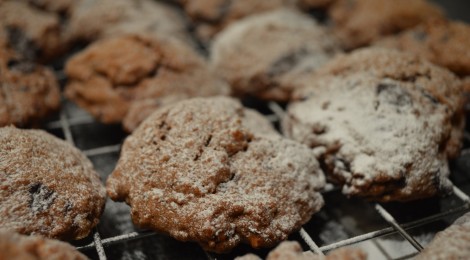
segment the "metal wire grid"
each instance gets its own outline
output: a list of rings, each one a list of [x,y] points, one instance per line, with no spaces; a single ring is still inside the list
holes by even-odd
[[[399,224],[392,215],[383,207],[378,203],[374,205],[377,212],[389,225],[389,227],[356,236],[323,246],[319,247],[308,233],[302,227],[298,233],[303,240],[314,253],[321,255],[328,251],[385,236],[393,234],[398,234],[405,239],[419,252],[423,250],[423,247],[407,230],[425,225],[455,214],[462,214],[470,209],[470,197],[454,185],[453,190],[454,195],[461,200],[462,204],[442,212],[413,221]],[[106,253],[104,247],[114,244],[147,237],[157,234],[151,231],[133,232],[104,239],[101,239],[99,232],[95,228],[93,232],[93,242],[86,245],[77,247],[78,250],[87,250],[95,248],[100,260],[107,259]],[[74,137],[70,127],[94,122],[94,119],[89,116],[77,116],[69,118],[63,109],[58,121],[51,122],[46,125],[46,129],[61,129],[65,138],[69,143],[74,144]],[[121,144],[105,146],[86,150],[82,152],[89,157],[93,156],[119,152]],[[277,104],[272,102],[267,105],[274,114],[266,116],[272,122],[278,122],[285,111]],[[325,189],[322,193],[328,193],[336,189],[331,185],[327,185]],[[208,260],[217,259],[212,253],[205,252]],[[418,253],[410,254],[399,259],[406,259],[414,256]],[[382,252],[384,250],[377,245]],[[469,151],[463,151],[464,154]]]

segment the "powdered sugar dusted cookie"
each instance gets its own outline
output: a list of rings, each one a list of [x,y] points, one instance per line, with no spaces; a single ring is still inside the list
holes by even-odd
[[[0,43],[0,126],[4,126],[12,124],[23,127],[33,125],[52,112],[58,109],[60,102],[60,96],[58,84],[53,73],[50,69],[26,60],[20,55],[12,50],[7,48]]]
[[[406,31],[396,36],[388,37],[374,44],[378,46],[397,49],[410,52],[415,53],[437,64],[447,68],[461,76],[470,75],[470,26],[461,22],[454,22],[442,20],[435,20]]]
[[[213,44],[211,54],[211,63],[215,70],[231,84],[234,93],[238,95],[252,95],[263,99],[283,101],[289,100],[291,93],[296,87],[293,80],[303,74],[310,74],[334,56],[339,50],[338,45],[333,37],[328,33],[326,29],[307,16],[291,9],[280,9],[280,10],[254,15],[232,24],[217,36]]]
[[[65,92],[66,96],[74,101],[87,110],[101,121],[107,123],[118,123],[125,120],[124,125],[127,130],[131,131],[152,111],[160,106],[179,100],[196,96],[224,95],[229,93],[229,87],[210,72],[204,59],[188,46],[172,38],[131,35],[125,35],[119,37],[103,40],[93,44],[83,51],[69,60],[66,66],[66,72],[69,78]],[[142,112],[139,108],[145,108]]]
[[[415,259],[417,260],[442,259],[466,259],[470,254],[470,214],[469,212],[455,221],[454,224],[443,231],[437,233],[433,240],[426,247]]]
[[[315,254],[310,251],[303,251],[299,243],[294,241],[284,241],[267,255],[266,260],[363,260],[367,259],[367,255],[363,251],[359,249],[347,248],[342,248],[329,253],[327,256],[320,256]],[[261,260],[257,255],[249,254],[242,257],[237,257],[236,260]]]
[[[80,151],[69,144],[40,130],[22,130],[11,127],[0,128],[0,229],[11,229],[23,234],[36,234],[51,238],[68,239],[79,239],[88,235],[93,227],[97,225],[100,216],[103,210],[105,201],[105,190],[91,163]]]
[[[65,46],[61,40],[60,22],[58,15],[52,13],[48,13],[27,4],[29,3],[18,1],[0,1],[0,30],[5,31],[6,40],[11,48],[21,54],[26,58],[32,60],[38,59],[42,60],[52,58],[61,53]]]
[[[310,87],[296,93],[299,100],[290,104],[283,122],[283,130],[286,135],[315,149],[332,179],[343,185],[343,192],[348,195],[356,195],[379,201],[403,201],[427,197],[448,191],[453,187],[448,179],[449,171],[447,160],[458,155],[460,148],[464,122],[462,92],[458,78],[450,72],[410,54],[387,49],[364,49],[340,57],[328,64],[315,75],[306,79]]]
[[[443,13],[438,7],[425,0],[395,0],[391,1],[387,0],[337,0],[329,10],[329,14],[334,26],[335,31],[342,43],[345,49],[352,49],[366,45],[386,35],[390,35],[415,26],[423,22],[432,18],[443,18]]]
[[[185,42],[191,42],[190,37],[187,32],[186,28],[186,24],[183,17],[176,8],[164,3],[151,0],[139,0],[135,1],[123,0],[83,0],[75,6],[71,15],[67,33],[67,38],[71,41],[84,41],[88,42],[108,37],[117,36],[128,33],[140,33],[146,35],[164,35],[167,37],[174,37]]]
[[[86,260],[88,258],[79,252],[72,246],[64,242],[44,238],[40,236],[27,236],[5,231],[0,231],[0,259],[13,259],[36,260],[61,259],[78,260]]]
[[[288,234],[301,227],[324,203],[318,191],[324,184],[323,174],[308,147],[283,138],[263,119],[252,110],[244,109],[238,101],[222,97],[196,98],[176,103],[158,110],[149,117],[126,139],[116,168],[107,181],[108,194],[113,200],[124,201],[130,205],[133,221],[138,227],[149,228],[166,233],[177,239],[185,241],[197,241],[207,250],[219,252],[227,251],[243,242],[255,247],[271,246],[287,238]]]

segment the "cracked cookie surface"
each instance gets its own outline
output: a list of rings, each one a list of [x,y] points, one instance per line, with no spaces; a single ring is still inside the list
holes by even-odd
[[[310,74],[329,60],[339,52],[339,45],[323,26],[317,24],[315,20],[297,11],[289,9],[282,9],[252,16],[232,24],[217,36],[213,44],[211,54],[211,64],[216,72],[230,83],[233,93],[240,96],[251,95],[263,99],[281,101],[288,101],[293,90],[297,87],[292,80],[303,74]]]
[[[0,229],[9,229],[24,234],[36,234],[51,238],[66,239],[79,239],[88,235],[93,227],[97,225],[100,216],[103,210],[106,196],[105,189],[91,163],[80,151],[69,144],[40,130],[22,130],[11,127],[0,128]]]
[[[380,201],[403,201],[424,198],[447,192],[453,188],[449,180],[448,158],[455,158],[459,153],[463,131],[464,121],[462,92],[458,78],[450,72],[413,55],[393,50],[371,48],[359,50],[347,55],[339,57],[305,80],[309,86],[296,93],[297,101],[290,104],[283,122],[283,132],[288,136],[315,149],[325,170],[330,178],[343,186],[343,193]]]
[[[4,231],[0,231],[0,258],[5,259],[39,260],[57,259],[78,260],[85,260],[89,259],[74,248],[74,247],[64,242],[44,238],[40,236],[28,236],[22,235],[12,232]]]
[[[221,252],[228,251],[240,243],[247,243],[254,247],[271,246],[287,238],[288,234],[299,228],[310,219],[311,215],[319,210],[324,203],[319,191],[324,186],[324,176],[308,147],[282,137],[273,129],[269,122],[256,112],[243,108],[237,100],[221,97],[196,98],[179,102],[157,110],[138,127],[125,141],[117,166],[107,181],[107,191],[112,200],[125,201],[130,205],[133,222],[138,226],[166,233],[179,240],[199,242],[206,250]]]
[[[175,39],[158,37],[151,37],[136,35],[126,35],[97,42],[69,60],[66,66],[66,72],[69,78],[65,92],[66,96],[88,111],[104,123],[121,123],[124,119],[124,126],[126,130],[131,131],[156,108],[175,101],[197,96],[227,95],[230,91],[226,83],[216,77],[207,67],[206,61],[191,48]]]

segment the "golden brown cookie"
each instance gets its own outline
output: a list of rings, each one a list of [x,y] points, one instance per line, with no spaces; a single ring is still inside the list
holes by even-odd
[[[157,230],[183,241],[196,241],[209,251],[222,252],[227,251],[241,243],[247,243],[254,247],[266,247],[275,245],[310,219],[311,215],[319,210],[324,203],[319,191],[324,186],[324,175],[308,147],[283,138],[270,126],[268,121],[252,110],[244,109],[237,100],[222,97],[186,99],[160,109],[144,121],[125,141],[117,166],[107,181],[107,191],[112,200],[125,201],[130,205],[133,222],[139,227]]]
[[[21,127],[34,125],[42,119],[59,108],[60,102],[60,94],[58,84],[53,73],[50,69],[26,60],[20,55],[10,49],[2,47],[0,43],[0,126],[4,126],[12,124]]]
[[[151,0],[138,0],[134,1],[124,0],[82,0],[73,10],[70,19],[66,38],[70,41],[80,41],[91,42],[96,40],[129,33],[140,33],[146,35],[163,35],[166,37],[174,37],[186,42],[191,42],[190,37],[186,29],[186,24],[182,15],[173,7],[164,3]]]
[[[126,35],[104,40],[95,43],[69,60],[65,68],[69,79],[65,92],[66,96],[88,111],[104,123],[121,123],[124,119],[124,127],[130,131],[134,129],[155,108],[174,101],[196,96],[226,95],[229,91],[229,87],[210,72],[204,59],[191,48],[175,39],[164,37],[153,37],[133,35]]]
[[[229,0],[178,0],[187,14],[196,26],[196,33],[202,41],[207,43],[221,30],[232,23],[244,17],[254,14],[260,13],[285,7],[295,7],[298,0],[272,0],[268,1],[264,0],[239,0],[235,1]]]
[[[330,17],[333,23],[334,29],[337,35],[342,42],[344,48],[349,50],[366,45],[384,36],[396,33],[415,26],[423,22],[432,18],[443,18],[443,12],[436,6],[424,0],[337,0],[329,10]]]
[[[64,242],[44,238],[40,236],[28,236],[22,235],[12,232],[0,231],[0,259],[10,259],[33,260],[47,260],[51,259],[62,260],[86,260],[88,258],[79,252],[72,246]]]
[[[0,30],[4,30],[6,39],[2,40],[8,42],[9,46],[28,59],[33,60],[48,60],[61,54],[65,47],[61,39],[61,31],[59,18],[57,14],[49,13],[33,7],[26,2],[18,1],[0,1]]]
[[[283,242],[270,252],[266,258],[266,260],[367,260],[367,254],[360,249],[346,248],[337,249],[325,256],[320,256],[315,254],[310,251],[303,251],[299,243],[294,241],[287,241]],[[262,259],[253,254],[249,254],[242,257],[234,258],[237,260],[260,260]]]
[[[293,80],[303,74],[310,74],[329,60],[339,52],[339,46],[334,38],[328,33],[327,29],[318,24],[312,18],[297,11],[289,9],[281,9],[252,16],[233,23],[218,35],[213,43],[211,53],[211,64],[215,71],[225,79],[231,85],[233,93],[239,96],[251,95],[265,100],[288,101],[292,92],[297,86]]]
[[[470,26],[464,23],[441,20],[433,20],[395,36],[388,37],[374,44],[382,47],[392,48],[417,54],[429,60],[434,63],[447,68],[452,71],[461,76],[470,75]]]
[[[93,227],[97,225],[104,206],[106,194],[103,186],[91,163],[80,151],[69,144],[41,130],[22,130],[11,127],[0,128],[0,229],[11,229],[23,234],[36,234],[51,238],[66,239],[80,239],[88,235]]]
[[[449,227],[443,231],[437,233],[433,240],[426,247],[415,259],[418,260],[427,260],[450,259],[467,259],[470,255],[470,213],[467,213],[458,219]]]
[[[299,100],[290,104],[283,122],[283,131],[288,136],[315,149],[330,178],[342,185],[344,194],[360,196],[379,201],[402,201],[418,199],[432,196],[450,191],[452,186],[448,178],[449,174],[448,159],[456,157],[460,149],[464,123],[463,105],[464,101],[459,79],[451,72],[428,62],[414,55],[393,50],[368,48],[360,50],[338,57],[318,71],[317,75],[304,79],[308,87],[294,94]]]

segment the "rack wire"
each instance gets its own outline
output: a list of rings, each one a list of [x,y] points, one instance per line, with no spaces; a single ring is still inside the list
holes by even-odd
[[[413,257],[424,248],[407,230],[422,226],[443,219],[452,215],[461,214],[470,210],[470,197],[464,192],[454,185],[453,189],[453,193],[461,202],[461,204],[439,213],[421,218],[417,220],[405,223],[400,223],[380,204],[375,204],[375,209],[382,219],[388,223],[388,227],[363,234],[355,236],[332,243],[320,247],[308,232],[303,228],[300,229],[299,234],[301,238],[308,246],[311,251],[317,254],[322,255],[327,252],[341,247],[353,245],[358,243],[393,234],[398,234],[411,244],[417,251],[395,259],[407,259]],[[157,234],[151,231],[133,232],[102,239],[96,228],[93,231],[93,242],[82,246],[78,246],[77,249],[83,251],[95,249],[100,260],[105,260],[107,257],[105,248],[111,245],[145,238]],[[64,136],[65,140],[72,144],[75,144],[74,137],[71,130],[71,126],[77,126],[94,122],[93,118],[88,115],[81,115],[69,117],[63,109],[58,120],[45,124],[45,128],[49,130],[60,129]],[[116,144],[83,150],[84,154],[90,157],[93,156],[119,152],[121,144]],[[278,104],[271,102],[268,105],[273,114],[266,116],[272,122],[278,122],[285,112]],[[337,190],[331,185],[327,185],[322,193],[326,194]],[[217,256],[208,252],[204,252],[208,260],[217,259]],[[380,245],[375,244],[378,248],[387,258],[392,259],[386,253]]]

